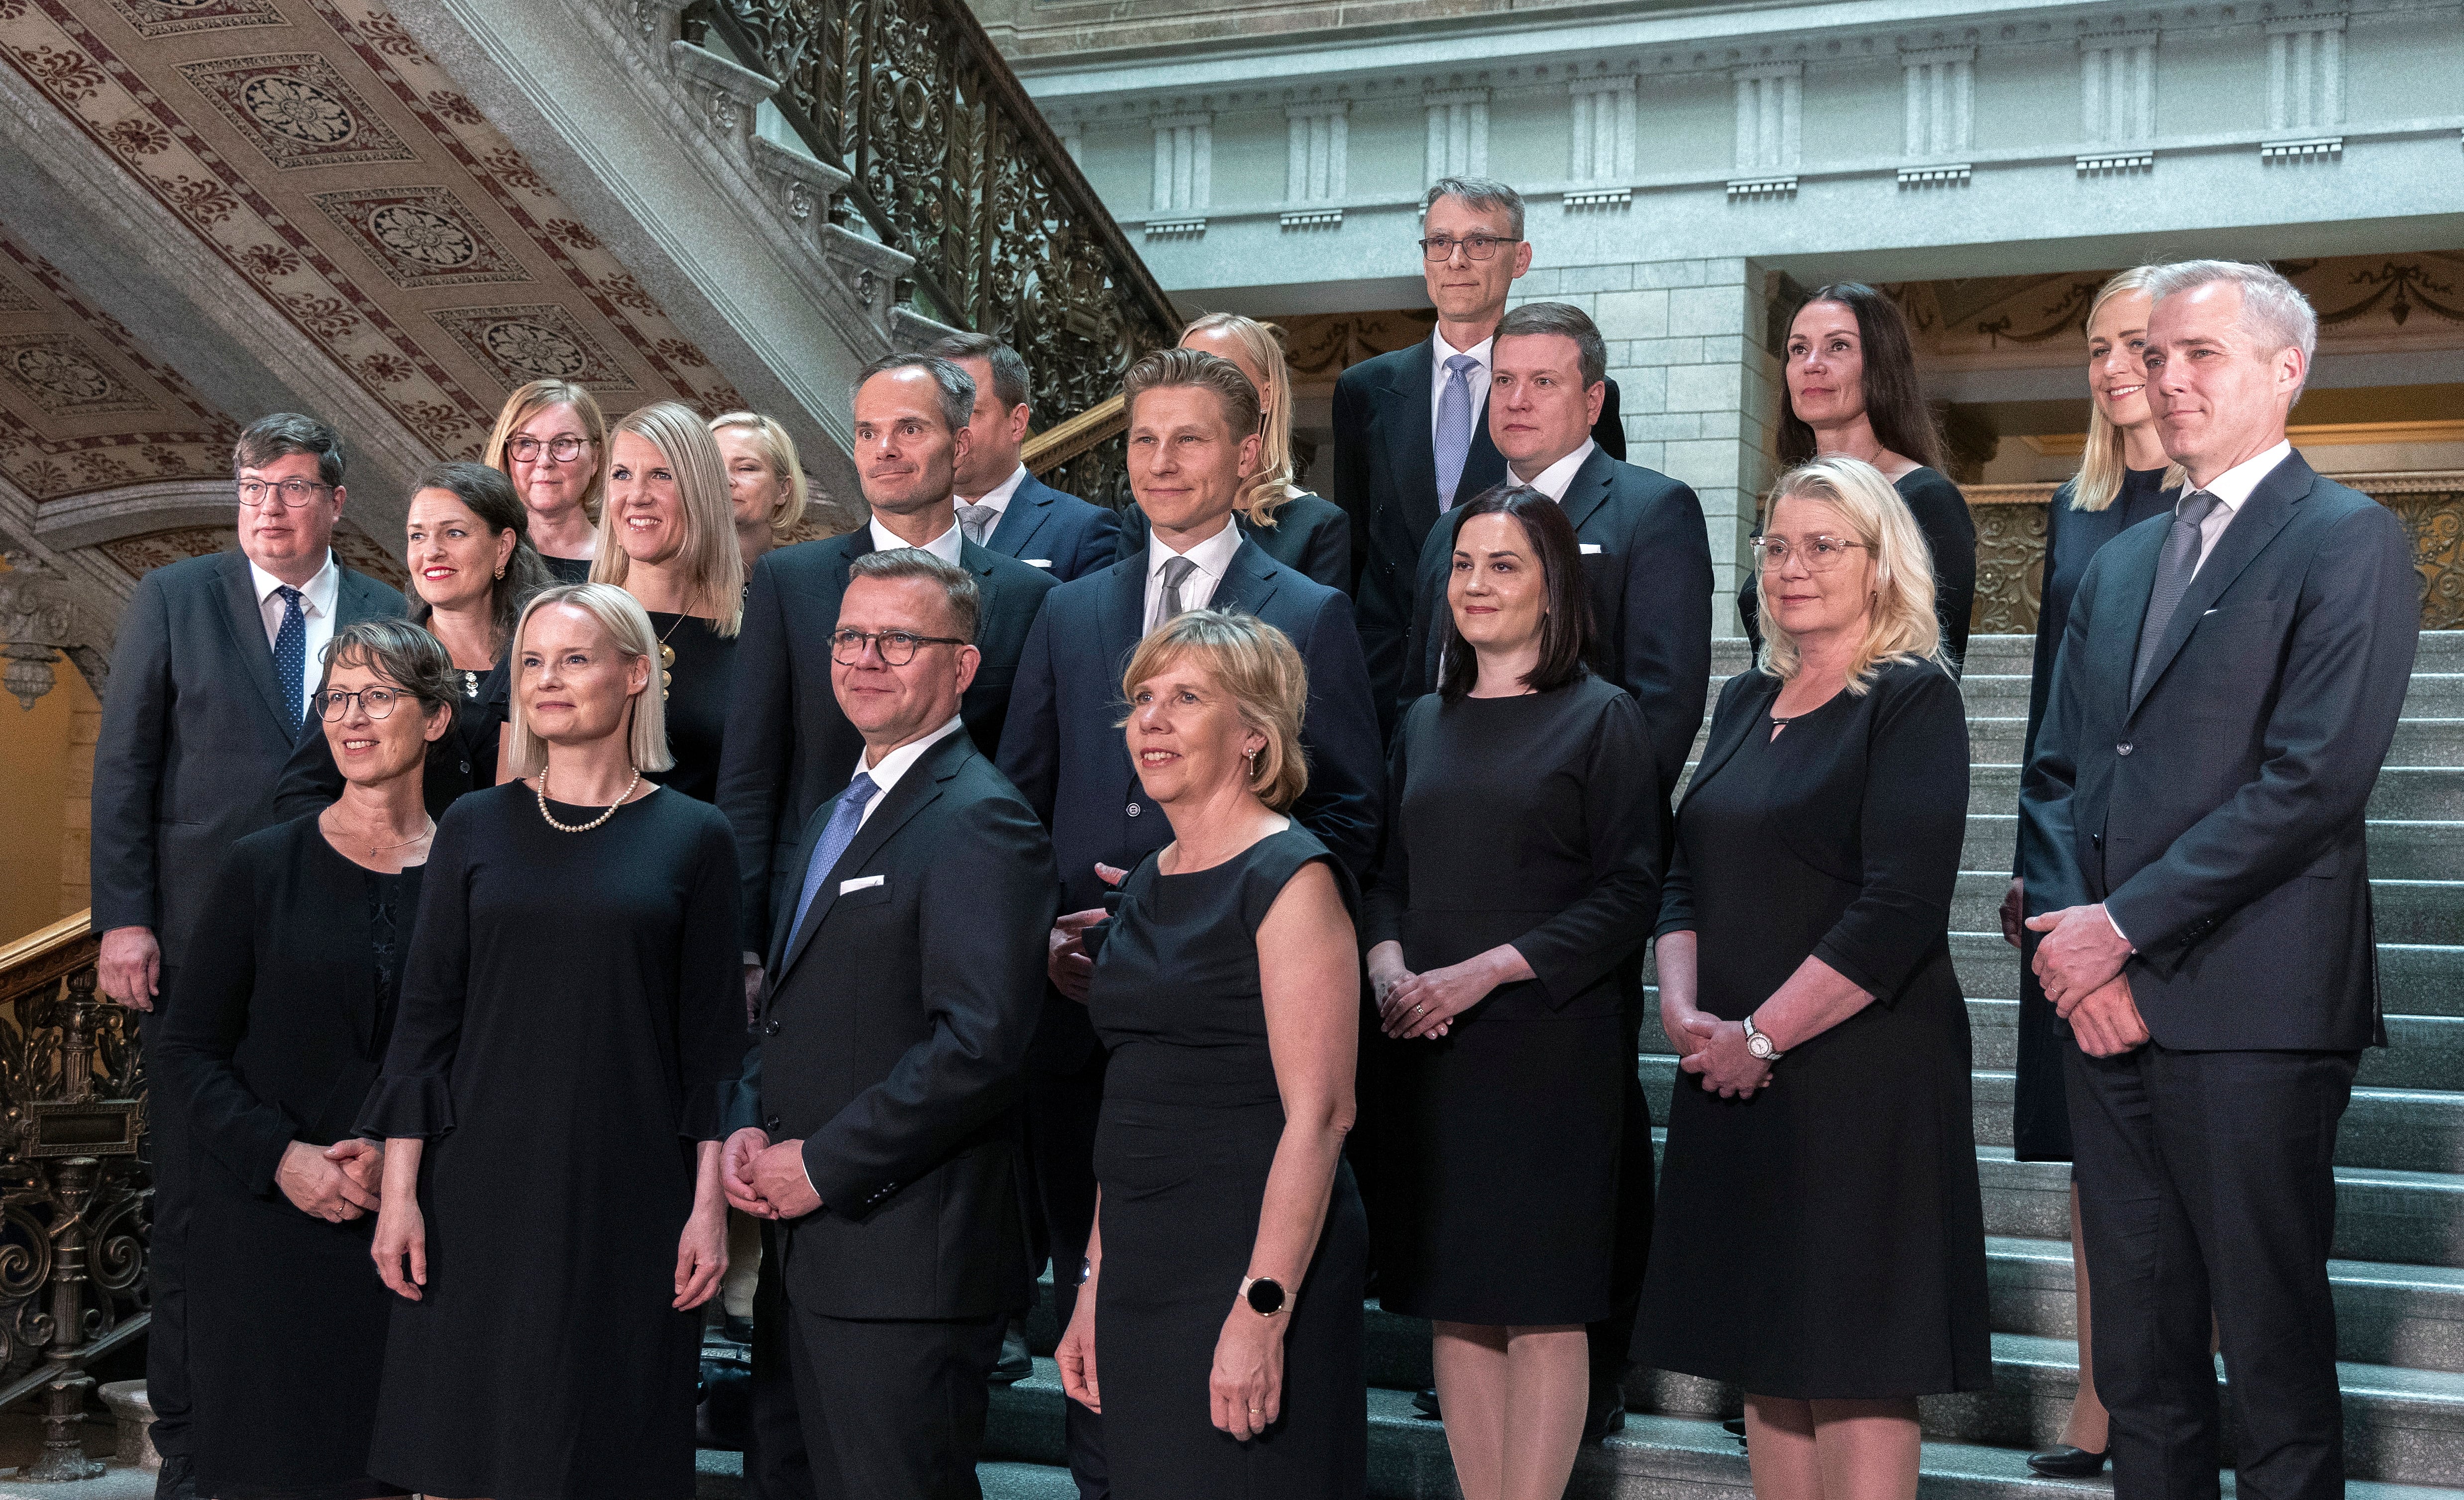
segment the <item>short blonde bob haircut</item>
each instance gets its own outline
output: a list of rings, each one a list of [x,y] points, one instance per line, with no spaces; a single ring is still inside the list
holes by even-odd
[[[512,476],[507,448],[519,428],[538,412],[556,406],[572,405],[590,448],[591,476],[581,496],[583,511],[595,525],[600,519],[609,464],[608,427],[603,410],[588,388],[567,380],[545,379],[533,381],[516,389],[504,404],[483,450],[483,463]]]
[[[523,778],[542,773],[548,764],[548,744],[530,728],[522,704],[520,659],[528,625],[544,608],[568,606],[594,617],[617,651],[627,657],[655,657],[658,643],[646,611],[630,594],[612,585],[593,582],[551,586],[535,595],[524,607],[507,651],[516,676],[510,710],[508,746],[509,777]],[[669,750],[664,713],[664,695],[659,692],[655,660],[644,689],[631,695],[628,753],[632,765],[643,772],[667,771],[675,763]]]
[[[1951,670],[1942,651],[1929,546],[1903,500],[1877,468],[1860,460],[1837,454],[1816,458],[1785,473],[1771,490],[1763,514],[1772,518],[1783,499],[1802,498],[1830,504],[1843,518],[1874,567],[1865,632],[1850,663],[1846,687],[1850,695],[1862,695],[1881,665],[1922,659]],[[1785,682],[1793,678],[1801,665],[1795,641],[1776,620],[1771,602],[1771,588],[1758,589],[1758,614],[1764,644],[1760,670]]]
[[[1293,420],[1288,365],[1280,326],[1232,313],[1218,312],[1200,316],[1183,328],[1183,343],[1193,333],[1219,332],[1227,335],[1242,350],[1249,362],[1265,374],[1265,385],[1259,389],[1261,448],[1258,471],[1246,478],[1240,504],[1250,523],[1269,529],[1275,525],[1274,511],[1303,492],[1293,483],[1292,436]]]
[[[711,419],[709,426],[715,436],[723,430],[736,429],[744,431],[781,487],[768,518],[773,547],[797,540],[805,518],[809,499],[809,483],[801,466],[798,450],[790,434],[774,419],[751,410],[737,410]]]
[[[1272,810],[1287,811],[1306,790],[1309,775],[1300,736],[1309,694],[1306,665],[1287,636],[1278,629],[1243,612],[1195,608],[1177,616],[1149,633],[1134,651],[1123,676],[1122,700],[1133,702],[1136,685],[1185,660],[1201,669],[1231,696],[1243,725],[1263,736],[1266,742],[1247,777],[1247,789]],[[1117,727],[1126,728],[1131,719],[1126,715]]]
[[[651,404],[627,414],[610,434],[632,433],[650,443],[665,459],[676,482],[686,538],[678,559],[688,578],[687,612],[712,621],[719,635],[733,637],[741,626],[745,575],[741,553],[735,537],[732,503],[723,456],[706,422],[683,404],[671,401]],[[630,561],[620,542],[622,518],[606,506],[599,521],[599,540],[589,581],[623,585],[628,574]]]

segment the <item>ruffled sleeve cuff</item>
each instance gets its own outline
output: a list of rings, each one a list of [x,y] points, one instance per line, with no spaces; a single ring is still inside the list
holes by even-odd
[[[738,1130],[761,1125],[758,1091],[736,1078],[715,1083],[689,1086],[685,1091],[679,1115],[678,1133],[682,1138],[694,1141],[720,1140]]]
[[[451,1132],[454,1122],[448,1080],[442,1073],[382,1074],[371,1089],[355,1127],[358,1136],[378,1138],[436,1138]]]

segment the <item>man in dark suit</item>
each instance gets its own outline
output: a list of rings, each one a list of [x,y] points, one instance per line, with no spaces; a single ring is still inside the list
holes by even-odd
[[[1483,411],[1488,396],[1492,341],[1512,285],[1531,265],[1533,247],[1524,239],[1524,202],[1512,187],[1487,179],[1448,177],[1428,188],[1423,207],[1422,270],[1438,321],[1431,341],[1353,364],[1337,379],[1332,412],[1334,453],[1331,498],[1350,515],[1361,634],[1377,697],[1381,732],[1391,734],[1403,679],[1406,637],[1413,617],[1416,570],[1425,535],[1441,513],[1501,481],[1506,468]],[[1615,381],[1607,381],[1592,436],[1614,459],[1626,452]]]
[[[405,602],[394,590],[340,563],[329,543],[346,499],[341,444],[331,429],[306,416],[280,413],[251,424],[234,448],[239,551],[174,562],[144,577],[122,613],[94,762],[91,818],[92,927],[101,935],[98,982],[106,998],[149,1014],[140,1023],[149,1053],[161,1006],[176,1002],[178,975],[214,870],[234,841],[274,824],[273,791],[301,734],[317,732],[308,701],[321,676],[320,651],[338,628],[366,617],[402,615]],[[165,1494],[189,1492],[183,1246],[189,1209],[184,1112],[161,1100],[149,1116],[155,1196],[147,1378]]]
[[[1119,519],[1109,510],[1051,488],[1028,473],[1020,457],[1030,421],[1029,370],[1018,352],[988,335],[968,333],[947,336],[925,351],[957,364],[976,384],[968,453],[957,466],[955,482],[957,515],[968,540],[1048,572],[1064,583],[1111,563],[1121,532]]]
[[[852,777],[806,821],[773,905],[765,988],[738,1107],[755,1119],[731,1135],[721,1163],[731,1202],[779,1225],[771,1243],[783,1276],[786,1346],[813,1492],[823,1500],[973,1500],[992,1370],[1009,1316],[1030,1294],[1018,1161],[1021,1069],[1041,1010],[1043,940],[1058,906],[1050,841],[1032,811],[964,734],[959,703],[977,667],[975,577],[917,550],[898,548],[856,560],[835,622],[833,690],[866,746]]]
[[[1622,463],[1590,436],[1605,399],[1605,344],[1588,316],[1568,304],[1542,302],[1517,307],[1497,325],[1487,416],[1491,436],[1507,463],[1506,479],[1557,498],[1578,536],[1595,629],[1595,669],[1640,703],[1653,753],[1663,819],[1703,717],[1709,672],[1712,576],[1707,531],[1699,499],[1688,487],[1657,472]],[[1639,1168],[1621,1183],[1611,1317],[1589,1327],[1593,1388],[1585,1435],[1595,1440],[1623,1423],[1622,1378],[1628,1366],[1652,1224],[1651,1119],[1638,1075],[1629,1074],[1623,1159]],[[1442,517],[1427,533],[1419,565],[1402,701],[1436,689],[1457,525]],[[1638,1048],[1645,1017],[1639,1006],[1624,1017],[1630,1046]]]
[[[1214,355],[1176,348],[1147,356],[1128,373],[1130,482],[1151,531],[1147,546],[1103,571],[1055,589],[1026,642],[1000,756],[1001,765],[1053,831],[1066,914],[1051,932],[1050,980],[1029,1068],[1028,1125],[1035,1188],[1046,1222],[1060,1313],[1066,1327],[1092,1218],[1095,1185],[1091,1156],[1105,1062],[1083,1005],[1091,970],[1080,941],[1084,927],[1100,918],[1103,890],[1173,835],[1167,818],[1146,798],[1118,723],[1124,713],[1120,677],[1146,632],[1184,608],[1242,609],[1284,630],[1308,665],[1309,690],[1303,735],[1310,779],[1293,814],[1357,875],[1373,859],[1382,801],[1382,758],[1358,636],[1345,596],[1269,559],[1233,525],[1233,502],[1258,452],[1256,390],[1235,365]],[[1087,1500],[1107,1494],[1097,1419],[1073,1401],[1067,1408],[1069,1461]]]
[[[2098,552],[2073,599],[2051,698],[2021,791],[2021,855],[2030,927],[2044,935],[2033,966],[2073,1036],[2068,1091],[2088,1268],[2096,1294],[2095,1383],[2110,1413],[2116,1494],[2123,1498],[2216,1496],[2219,1424],[2210,1313],[2233,1384],[2241,1492],[2280,1500],[2323,1500],[2343,1493],[2342,1420],[2327,1259],[2334,1230],[2333,1150],[2362,1048],[2382,1044],[2364,809],[2397,724],[2418,640],[2418,581],[2401,524],[2368,496],[2316,474],[2284,437],[2315,346],[2316,318],[2294,287],[2267,268],[2198,260],[2159,273],[2147,338],[2148,390],[2167,452],[2189,474],[2173,513],[2134,526]]]

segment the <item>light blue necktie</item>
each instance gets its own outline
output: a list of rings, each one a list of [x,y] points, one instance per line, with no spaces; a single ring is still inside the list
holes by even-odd
[[[274,645],[275,664],[295,736],[303,724],[305,700],[304,680],[306,671],[305,622],[300,589],[280,585],[275,591],[284,602],[284,610]]]
[[[804,876],[794,922],[788,931],[791,944],[821,887],[848,847],[860,827],[867,806],[878,790],[868,773],[859,773],[842,795],[817,843]]]
[[[1437,414],[1434,447],[1437,474],[1437,494],[1441,511],[1453,507],[1471,442],[1473,405],[1468,376],[1480,364],[1472,355],[1455,354],[1445,361],[1450,375],[1441,393]]]

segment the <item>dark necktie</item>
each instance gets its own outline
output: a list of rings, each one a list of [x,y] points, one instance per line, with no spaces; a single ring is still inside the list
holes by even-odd
[[[841,796],[815,847],[803,880],[794,920],[788,931],[791,944],[821,887],[858,832],[866,808],[879,788],[868,773],[859,773]]]
[[[300,589],[280,585],[275,592],[283,600],[284,610],[273,647],[277,678],[281,686],[292,727],[296,735],[303,721],[305,698],[304,680],[306,670],[305,621]]]
[[[2171,618],[2188,590],[2199,564],[2202,544],[2201,524],[2220,501],[2215,496],[2203,490],[2190,493],[2179,502],[2161,555],[2141,633],[2131,686],[2132,698],[2136,700]]]

